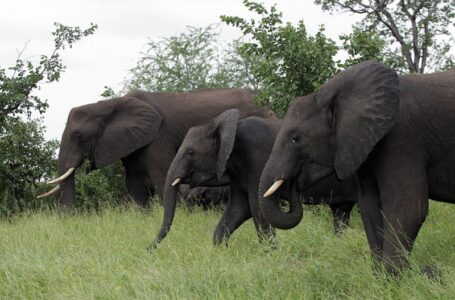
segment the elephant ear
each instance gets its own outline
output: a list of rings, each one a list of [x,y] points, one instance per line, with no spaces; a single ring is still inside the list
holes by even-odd
[[[220,181],[225,171],[227,161],[233,149],[240,114],[238,109],[229,109],[222,113],[211,121],[211,127],[215,134],[218,142],[218,154],[216,170],[217,176],[217,180]]]
[[[335,170],[339,179],[346,179],[355,172],[366,159],[373,148],[395,125],[399,111],[399,81],[397,73],[393,70],[379,63],[372,61],[368,61],[353,66],[337,75],[327,82],[321,90],[321,99],[331,99],[329,104],[333,114],[336,145],[334,164]]]
[[[121,98],[97,102],[104,106],[107,112],[103,117],[105,126],[103,131],[98,140],[95,152],[95,163],[98,168],[106,166],[126,156],[151,142],[155,137],[161,125],[163,118],[161,114],[151,105],[137,99],[129,97],[123,97]]]

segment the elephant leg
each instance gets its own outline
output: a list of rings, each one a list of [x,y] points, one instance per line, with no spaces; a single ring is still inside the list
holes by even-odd
[[[353,207],[355,203],[353,202],[341,202],[337,203],[332,203],[328,205],[331,209],[333,215],[334,221],[334,230],[335,234],[339,234],[342,232],[343,228],[347,227],[349,224],[350,215]]]
[[[381,205],[379,193],[376,181],[374,178],[363,174],[360,172],[359,187],[360,187],[359,204],[360,212],[363,224],[371,252],[376,262],[380,261],[382,257],[383,245],[383,219],[381,209]]]
[[[167,173],[172,162],[176,154],[176,147],[171,143],[164,143],[170,138],[165,134],[163,134],[156,137],[151,146],[147,147],[145,154],[146,160],[145,158],[147,172],[149,177],[155,188],[154,193],[155,191],[162,200],[163,194],[164,196],[165,185]]]
[[[231,234],[242,224],[252,216],[251,213],[248,201],[248,196],[246,192],[242,190],[240,186],[236,182],[232,182],[230,190],[230,197],[228,203],[220,220],[215,230],[214,235],[214,244],[216,245],[220,244],[224,242],[227,246],[227,242]]]
[[[380,183],[381,196],[384,219],[384,228],[383,261],[387,270],[395,274],[400,269],[409,265],[406,257],[412,250],[413,245],[419,231],[427,216],[429,203],[428,196],[428,187],[425,169],[417,170],[415,165],[409,166],[408,173],[384,179],[385,182]]]
[[[125,173],[126,181],[126,185],[128,192],[137,203],[143,207],[147,207],[149,200],[150,193],[147,187],[141,179],[140,176],[131,170],[126,169],[126,175]]]

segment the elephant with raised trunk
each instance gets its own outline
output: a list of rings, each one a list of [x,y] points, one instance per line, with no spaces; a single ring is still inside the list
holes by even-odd
[[[116,98],[74,108],[70,112],[61,141],[58,162],[58,178],[50,183],[59,184],[52,192],[60,191],[60,201],[64,208],[71,208],[75,205],[74,184],[74,170],[80,166],[86,158],[91,162],[92,169],[101,168],[121,159],[125,168],[126,184],[129,193],[140,205],[146,205],[151,191],[157,190],[158,194],[162,195],[167,171],[186,133],[190,127],[206,122],[225,110],[231,108],[237,108],[243,117],[254,115],[274,118],[273,114],[254,105],[252,92],[248,90],[234,89],[208,89],[187,93],[151,93],[139,91],[132,92],[123,97]]]
[[[394,272],[408,265],[405,253],[411,251],[418,233],[427,216],[429,199],[451,203],[455,202],[455,153],[455,71],[424,75],[408,75],[398,76],[394,70],[376,62],[369,61],[355,65],[333,77],[316,93],[295,99],[289,108],[260,181],[260,208],[266,219],[274,226],[289,228],[300,223],[299,205],[292,205],[288,214],[280,211],[277,194],[283,182],[296,181],[302,191],[333,173],[342,180],[357,172],[360,189],[359,204],[362,218],[371,252],[376,260],[383,263],[388,270]]]
[[[180,183],[189,183],[193,186],[204,185],[204,182],[195,182],[193,173],[204,174],[207,180],[220,179],[225,175],[229,176],[230,195],[227,205],[214,233],[214,243],[219,244],[223,242],[227,243],[229,236],[248,219],[253,218],[259,238],[270,238],[274,234],[274,229],[263,217],[260,212],[258,202],[258,187],[261,174],[270,153],[276,135],[280,127],[280,120],[268,120],[257,117],[250,117],[240,120],[240,112],[236,109],[231,109],[224,112],[206,124],[194,127],[189,130],[183,142],[168,171],[164,196],[165,210],[162,225],[155,241],[155,245],[161,241],[168,233],[172,225],[176,204],[175,192],[168,192],[177,190]],[[356,191],[347,182],[342,184],[329,179],[318,184],[315,189],[304,195],[307,201],[313,204],[327,203],[331,206],[335,219],[336,231],[343,224],[347,224],[355,198]],[[289,186],[283,198],[288,199],[294,197],[294,201],[300,201],[299,195]]]

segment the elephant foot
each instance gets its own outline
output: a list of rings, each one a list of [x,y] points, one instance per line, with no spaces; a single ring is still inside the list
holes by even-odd
[[[432,265],[425,265],[421,270],[422,274],[423,274],[427,277],[432,280],[440,281],[441,277],[441,275],[440,271],[436,266]]]
[[[267,254],[272,252],[278,249],[278,245],[279,245],[276,239],[272,238],[268,238],[270,239],[262,239],[260,242],[263,247],[265,253]]]

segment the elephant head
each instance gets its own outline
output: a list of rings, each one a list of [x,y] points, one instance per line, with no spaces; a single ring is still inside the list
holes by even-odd
[[[138,99],[130,97],[121,97],[73,108],[70,112],[61,141],[57,167],[59,177],[48,183],[59,184],[54,190],[41,196],[46,196],[59,190],[61,203],[65,209],[73,207],[75,202],[74,189],[74,172],[87,158],[91,163],[92,169],[100,168],[109,165],[151,142],[156,135],[162,123],[162,115],[151,105]]]
[[[167,234],[171,227],[175,211],[177,196],[178,183],[188,183],[192,186],[198,186],[203,185],[207,182],[214,179],[221,184],[224,180],[223,175],[225,172],[227,161],[232,151],[234,145],[238,121],[240,114],[237,109],[231,109],[222,113],[208,123],[203,125],[190,128],[183,141],[168,171],[164,191],[164,215],[162,224],[159,232],[155,240],[155,245],[161,241]]]
[[[285,229],[294,227],[300,222],[301,214],[286,214],[279,209],[275,193],[284,181],[295,180],[300,192],[331,174],[335,173],[340,180],[346,179],[360,167],[374,147],[395,125],[399,110],[399,80],[395,71],[376,62],[368,61],[354,66],[341,72],[326,83],[319,92],[295,99],[288,110],[274,144],[271,154],[261,177],[259,189],[260,208],[266,219],[274,226]]]

